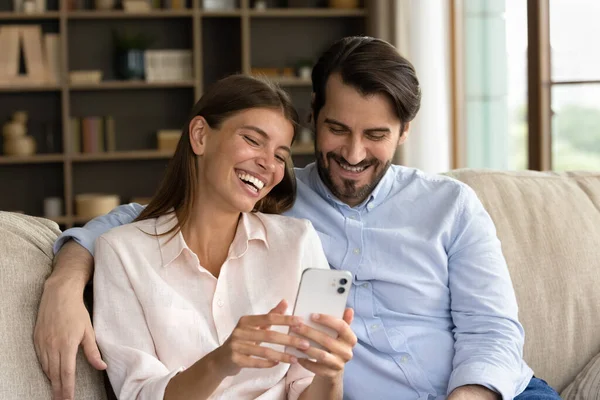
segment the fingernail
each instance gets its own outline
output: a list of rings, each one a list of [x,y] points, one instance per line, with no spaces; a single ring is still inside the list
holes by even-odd
[[[321,315],[319,314],[315,314],[317,313],[313,314],[312,313],[312,318],[313,320],[317,320],[319,319]]]
[[[298,362],[297,358],[295,357],[291,357],[290,361],[291,361],[292,364],[297,364]]]
[[[308,349],[310,347],[310,343],[307,341],[301,341],[300,344],[300,348],[303,349]]]

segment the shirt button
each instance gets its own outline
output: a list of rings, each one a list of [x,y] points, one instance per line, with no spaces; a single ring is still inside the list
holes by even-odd
[[[219,299],[217,302],[217,304],[219,307],[223,307],[224,303],[223,301]]]
[[[374,208],[374,205],[371,203],[370,202],[367,206],[368,209],[370,210]]]
[[[369,284],[367,283],[365,283],[361,285],[363,288],[368,288],[369,286]]]
[[[379,325],[377,324],[373,324],[372,326],[371,324],[371,329],[373,330],[377,330],[379,327]]]
[[[353,220],[356,220],[356,216],[352,215],[351,214],[349,218]]]
[[[410,355],[403,355],[400,360],[402,363],[406,363],[410,361]]]
[[[356,255],[360,254],[360,250],[359,248],[355,248],[353,251],[355,255],[356,253]]]

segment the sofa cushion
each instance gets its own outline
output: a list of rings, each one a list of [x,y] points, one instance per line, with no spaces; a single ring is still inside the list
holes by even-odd
[[[600,400],[600,354],[598,354],[577,376],[574,382],[571,383],[561,394],[561,398],[565,400]]]
[[[537,376],[544,379],[559,392],[565,388],[594,356],[600,352],[600,201],[600,174],[584,173],[501,172],[497,171],[457,170],[448,174],[466,183],[474,189],[495,223],[511,275],[519,306],[519,317],[525,329],[524,357]]]
[[[52,246],[60,231],[55,223],[47,220],[13,213],[0,212],[0,338],[0,399],[52,399],[51,386],[38,362],[33,343],[33,331],[44,281],[51,272]],[[77,361],[75,398],[88,400],[105,399],[102,375],[90,367],[80,350]]]

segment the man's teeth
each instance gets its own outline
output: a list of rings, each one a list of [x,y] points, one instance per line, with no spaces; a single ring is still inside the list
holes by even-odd
[[[338,163],[342,168],[348,171],[355,172],[362,172],[362,171],[367,168],[365,166],[361,167],[353,167],[343,163]]]
[[[254,187],[250,186],[252,188],[257,190],[257,191],[262,189],[264,187],[264,183],[260,180],[251,175],[247,174],[238,174],[238,176],[242,181],[250,183],[255,186]]]

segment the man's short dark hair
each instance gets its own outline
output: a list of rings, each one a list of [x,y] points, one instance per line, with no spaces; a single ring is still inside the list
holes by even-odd
[[[344,83],[355,88],[363,95],[384,94],[391,100],[397,115],[402,124],[409,122],[415,117],[420,107],[421,93],[419,84],[414,67],[410,62],[399,54],[395,47],[383,40],[370,37],[358,36],[344,38],[334,43],[320,58],[314,67],[312,73],[312,82],[314,95],[313,108],[313,117],[315,121],[326,100],[325,95],[327,81],[332,74],[339,73]]]

